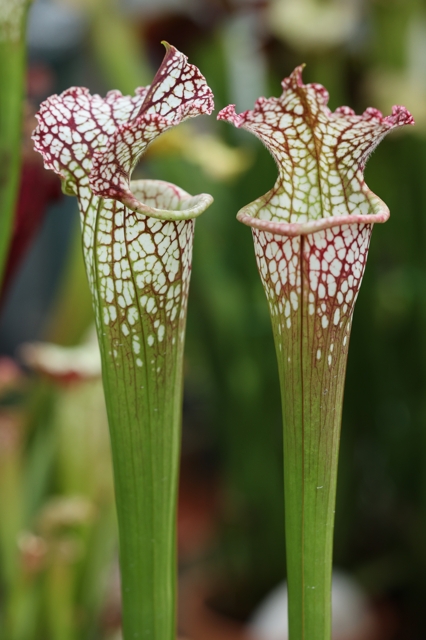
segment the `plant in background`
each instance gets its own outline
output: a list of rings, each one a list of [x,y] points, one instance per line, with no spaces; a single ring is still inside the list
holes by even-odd
[[[19,183],[21,152],[21,141],[25,71],[25,58],[26,54],[25,37],[26,16],[30,0],[0,0],[0,284],[3,276],[13,225],[13,218],[18,193]]]
[[[237,115],[232,104],[222,110],[218,117],[254,133],[269,149],[278,166],[278,178],[274,187],[266,194],[240,210],[237,219],[252,228],[258,267],[269,303],[279,369],[283,409],[285,510],[289,596],[289,630],[291,640],[328,640],[331,634],[331,569],[338,452],[346,364],[353,310],[364,271],[373,223],[385,222],[389,216],[389,208],[365,185],[363,171],[368,156],[384,136],[394,127],[413,123],[413,118],[404,107],[394,107],[391,116],[383,117],[379,111],[370,108],[358,117],[349,107],[340,107],[333,113],[327,108],[328,92],[319,84],[302,85],[301,66],[282,82],[284,91],[280,98],[259,98],[253,110]]]
[[[43,155],[46,167],[60,174],[65,192],[77,196],[81,215],[84,259],[92,293],[102,362],[104,388],[111,436],[120,542],[124,639],[147,638],[162,640],[175,638],[176,547],[175,530],[181,414],[183,348],[195,218],[213,202],[211,196],[203,194],[193,197],[172,184],[153,180],[130,181],[131,173],[148,144],[163,131],[189,117],[211,113],[213,106],[212,94],[199,70],[187,62],[187,57],[166,43],[166,55],[150,87],[137,89],[135,97],[122,96],[118,91],[109,92],[104,100],[82,88],[71,88],[59,96],[52,96],[42,105],[38,116],[39,124],[34,134],[35,148]]]
[[[54,399],[52,405],[52,418],[56,431],[57,481],[59,493],[69,495],[84,495],[100,505],[108,504],[113,501],[112,473],[106,411],[101,379],[101,361],[95,328],[80,345],[72,347],[63,347],[50,343],[26,343],[20,346],[20,355],[23,362],[51,384],[54,391]]]
[[[50,635],[56,638],[86,637],[99,623],[99,613],[105,601],[105,567],[111,566],[116,544],[116,532],[108,426],[101,380],[101,361],[95,331],[91,331],[84,342],[74,347],[63,347],[47,343],[28,343],[21,346],[20,355],[24,363],[39,374],[52,391],[51,430],[54,434],[56,466],[55,471],[55,494],[40,506],[28,525],[47,542],[49,551],[43,574],[46,594],[43,610]],[[43,616],[38,613],[33,621]]]

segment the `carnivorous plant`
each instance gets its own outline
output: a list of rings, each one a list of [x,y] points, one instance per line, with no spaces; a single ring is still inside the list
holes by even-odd
[[[218,117],[255,134],[270,151],[278,166],[278,179],[270,191],[239,211],[238,220],[252,228],[257,264],[269,304],[279,369],[283,410],[285,514],[289,597],[289,630],[291,640],[329,640],[331,636],[331,574],[337,467],[345,374],[353,312],[364,271],[373,225],[388,220],[389,208],[365,185],[363,171],[369,155],[384,136],[395,127],[413,123],[413,118],[404,107],[394,107],[391,115],[386,117],[371,107],[360,116],[347,106],[331,112],[327,106],[328,93],[320,84],[302,84],[301,66],[282,82],[283,92],[280,98],[258,99],[253,110],[237,115],[233,104],[222,110]]]
[[[130,181],[131,173],[149,143],[164,131],[189,117],[212,113],[213,96],[202,74],[175,48],[166,44],[166,55],[151,85],[137,90],[133,98],[112,90],[105,98],[89,94],[87,89],[74,87],[42,103],[34,136],[35,147],[44,157],[45,166],[61,176],[65,192],[77,196],[80,210],[85,264],[93,299],[102,363],[104,386],[111,437],[119,528],[123,610],[123,634],[125,639],[175,640],[176,551],[175,530],[182,391],[183,348],[195,218],[211,204],[212,197],[204,194],[192,196],[173,184],[155,180]]]

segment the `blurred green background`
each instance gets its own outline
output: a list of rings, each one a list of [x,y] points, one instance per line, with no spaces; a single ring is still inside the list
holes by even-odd
[[[389,113],[393,104],[404,104],[415,115],[416,127],[394,133],[383,141],[367,165],[366,182],[390,207],[391,219],[374,230],[368,264],[355,312],[349,358],[343,420],[335,535],[335,563],[359,581],[376,621],[371,640],[414,640],[426,638],[424,605],[426,589],[426,2],[419,0],[34,0],[29,15],[27,101],[24,134],[24,167],[38,166],[39,178],[30,182],[23,171],[20,202],[26,216],[46,214],[41,228],[4,295],[0,326],[0,640],[110,640],[118,638],[120,617],[116,538],[106,422],[98,373],[81,365],[82,357],[96,363],[96,349],[87,337],[92,318],[80,247],[76,201],[53,194],[36,203],[33,195],[44,183],[39,159],[30,151],[29,135],[40,100],[71,85],[82,85],[102,94],[113,88],[132,94],[136,86],[149,84],[163,56],[162,39],[171,42],[202,70],[215,95],[217,110],[234,102],[239,112],[252,107],[257,96],[280,95],[280,80],[305,61],[304,82],[320,82],[329,90],[331,110],[345,103],[360,113],[370,105]],[[267,305],[256,269],[250,231],[235,221],[237,210],[272,187],[277,173],[272,160],[254,136],[204,117],[164,135],[142,161],[134,176],[169,180],[191,193],[211,192],[216,201],[197,223],[187,333],[181,484],[178,530],[182,583],[181,628],[194,640],[237,637],[254,607],[285,575],[281,416],[277,371]],[[216,635],[214,623],[198,629],[191,616],[195,580],[200,580],[215,612],[239,622]],[[22,349],[21,344],[36,340],[55,342],[65,348],[54,353]]]

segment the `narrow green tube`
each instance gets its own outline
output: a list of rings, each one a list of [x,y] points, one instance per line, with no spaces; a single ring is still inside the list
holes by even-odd
[[[103,377],[112,445],[117,510],[119,527],[124,639],[147,638],[154,640],[174,640],[176,632],[176,513],[180,450],[184,339],[194,220],[178,221],[160,221],[148,218],[142,223],[142,215],[139,224],[145,225],[145,247],[169,246],[160,258],[157,249],[152,256],[155,275],[151,278],[152,272],[140,274],[131,259],[127,282],[137,282],[141,277],[151,281],[139,293],[135,305],[123,308],[120,295],[108,304],[99,299],[96,310],[103,368]],[[107,262],[97,263],[97,273],[103,273]],[[173,283],[167,276],[167,264],[173,269]]]

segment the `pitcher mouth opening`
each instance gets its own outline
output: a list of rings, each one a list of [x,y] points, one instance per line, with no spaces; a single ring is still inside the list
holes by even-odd
[[[390,213],[388,207],[382,200],[365,186],[364,194],[368,199],[372,207],[373,212],[365,214],[350,213],[346,214],[324,217],[312,220],[308,220],[303,222],[290,222],[275,220],[262,219],[260,216],[263,209],[265,209],[265,201],[267,194],[242,208],[237,215],[238,221],[254,229],[267,232],[278,235],[293,237],[310,234],[328,228],[346,225],[357,224],[370,224],[383,223],[388,220]]]
[[[144,180],[130,181],[130,188],[124,197],[120,198],[123,203],[132,210],[143,215],[163,220],[173,221],[186,220],[198,217],[210,206],[213,201],[213,197],[208,194],[200,194],[193,196],[177,186],[171,183],[159,180],[153,180],[148,179]]]

